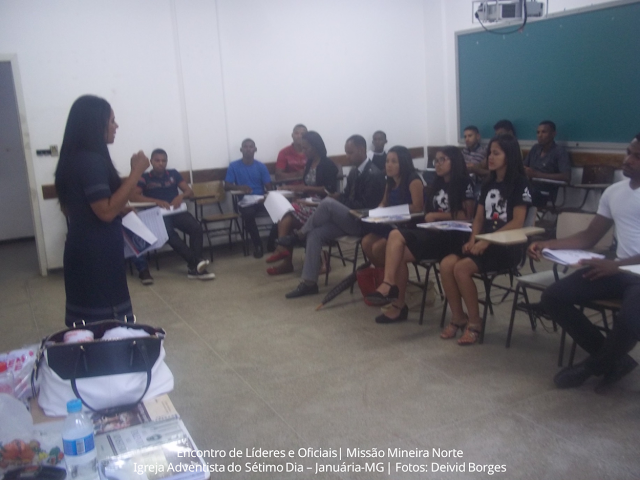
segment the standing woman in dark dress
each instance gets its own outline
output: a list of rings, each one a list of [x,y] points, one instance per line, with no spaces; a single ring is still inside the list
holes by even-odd
[[[71,107],[65,130],[60,156],[55,175],[55,184],[61,208],[67,219],[68,229],[64,254],[64,272],[66,296],[66,310],[65,321],[68,326],[78,323],[110,319],[122,319],[127,315],[132,315],[132,307],[127,284],[124,263],[124,248],[120,215],[143,172],[149,167],[149,161],[142,151],[131,156],[131,173],[125,180],[121,180],[111,160],[107,145],[114,142],[117,126],[113,111],[107,101],[99,97],[86,95],[77,99]]]

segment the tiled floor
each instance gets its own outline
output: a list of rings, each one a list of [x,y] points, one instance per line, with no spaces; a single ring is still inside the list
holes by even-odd
[[[365,479],[379,478],[640,479],[640,457],[636,448],[640,441],[640,369],[631,373],[608,396],[595,395],[592,382],[577,390],[557,391],[550,380],[556,371],[559,334],[540,328],[532,333],[526,318],[519,313],[511,349],[504,349],[510,301],[496,308],[496,315],[488,320],[485,345],[464,348],[438,338],[441,302],[427,309],[425,324],[419,327],[415,311],[406,323],[381,326],[372,321],[378,310],[364,305],[359,292],[343,294],[320,311],[314,310],[324,294],[287,301],[283,295],[297,285],[302,252],[296,252],[296,273],[274,278],[266,276],[264,261],[242,256],[238,247],[232,255],[225,249],[217,251],[213,269],[218,277],[212,283],[187,280],[185,266],[174,256],[163,258],[153,286],[144,288],[135,277],[129,277],[132,300],[139,321],[166,328],[167,362],[176,377],[176,389],[170,395],[200,449],[224,449],[226,458],[207,460],[211,464],[240,464],[241,473],[212,473],[212,479],[274,478]],[[34,243],[0,244],[0,351],[16,348],[63,327],[64,287],[61,271],[39,277]],[[246,457],[247,450],[255,448],[295,450],[292,459]],[[335,471],[315,473],[315,463],[349,471],[380,460],[385,473]],[[342,459],[304,458],[299,448],[341,449]],[[429,450],[430,458],[389,458],[389,448]],[[347,449],[382,449],[384,458],[346,457]],[[506,473],[469,473],[472,464],[506,465]],[[283,466],[283,473],[247,473],[245,464],[268,465]],[[463,450],[462,458],[432,458],[434,448]],[[465,472],[433,473],[433,462],[455,468],[465,467]],[[335,262],[329,286],[349,273]],[[304,473],[286,473],[287,462],[312,468]],[[427,465],[428,473],[402,473],[411,465]],[[230,450],[242,449],[244,458],[229,458]]]

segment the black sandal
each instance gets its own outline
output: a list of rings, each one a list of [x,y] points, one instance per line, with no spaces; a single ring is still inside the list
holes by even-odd
[[[366,296],[365,298],[368,303],[375,306],[383,306],[388,304],[395,300],[399,297],[399,290],[397,286],[383,281],[383,283],[390,286],[389,292],[385,295],[377,291],[374,292]]]

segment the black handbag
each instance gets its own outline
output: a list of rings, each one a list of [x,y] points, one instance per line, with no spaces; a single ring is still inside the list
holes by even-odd
[[[75,398],[79,398],[86,407],[94,411],[104,411],[106,408],[97,408],[94,401],[86,399],[108,393],[102,390],[110,386],[100,382],[85,383],[85,390],[81,392],[77,380],[135,373],[145,373],[146,382],[137,380],[134,390],[140,393],[132,393],[130,385],[119,399],[125,403],[106,407],[112,412],[128,410],[141,401],[149,390],[153,377],[153,370],[161,355],[164,359],[162,344],[166,332],[162,329],[135,323],[135,317],[132,322],[112,320],[94,322],[60,331],[43,338],[32,376],[32,387],[34,391],[39,372],[43,371],[39,400],[46,414],[46,410],[41,400],[47,403],[49,399],[58,404],[62,397],[66,398],[72,394],[57,391],[66,389],[68,384]],[[149,336],[129,338],[101,340],[106,331],[117,327],[146,331]],[[95,336],[93,341],[77,343],[63,343],[65,333],[77,330],[91,330]],[[56,409],[60,410],[62,406],[57,404]],[[171,376],[171,389],[173,386],[173,377]],[[45,368],[51,371],[44,372]]]

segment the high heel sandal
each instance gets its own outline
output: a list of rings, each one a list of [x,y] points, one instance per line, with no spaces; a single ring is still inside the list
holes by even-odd
[[[457,324],[452,321],[445,327],[441,333],[440,338],[443,339],[452,339],[456,337],[459,330],[463,332],[468,323],[465,317],[463,324]]]
[[[467,324],[463,334],[458,340],[458,345],[465,346],[471,345],[476,343],[481,333],[481,325]]]
[[[382,282],[389,286],[389,292],[385,295],[377,291],[367,295],[365,298],[370,305],[378,306],[382,306],[390,303],[395,300],[399,297],[399,290],[397,285],[393,285],[385,281]]]

